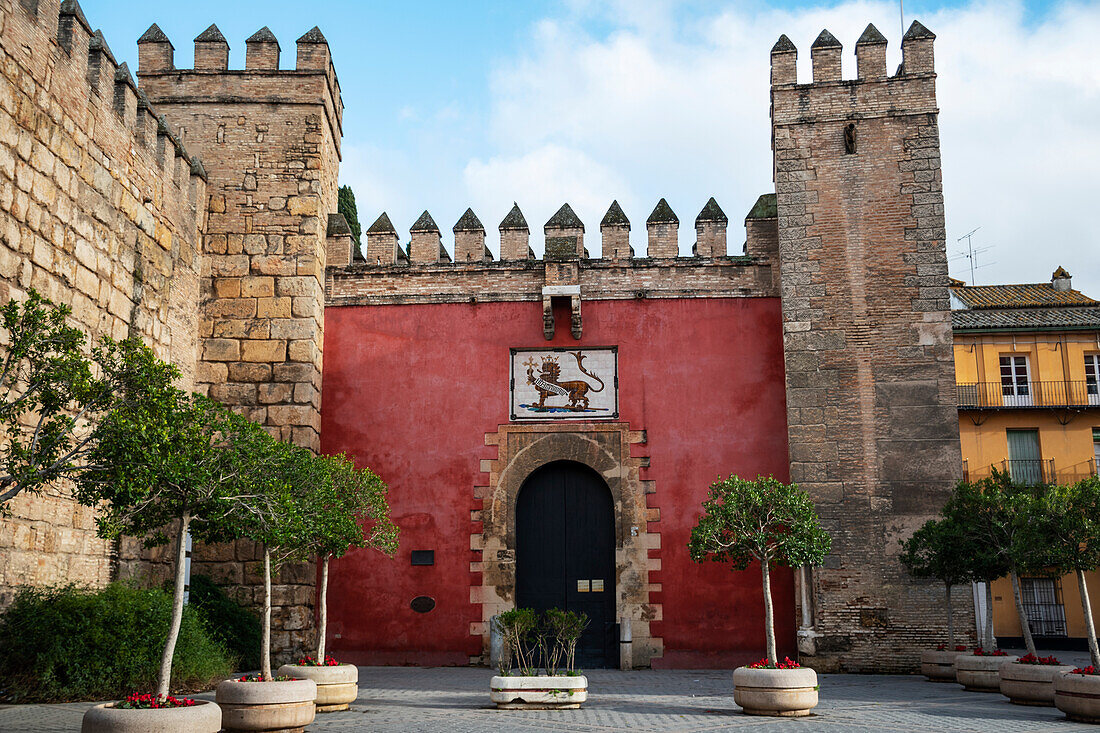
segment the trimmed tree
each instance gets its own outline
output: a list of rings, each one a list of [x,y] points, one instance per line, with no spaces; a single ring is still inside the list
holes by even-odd
[[[1100,670],[1100,651],[1085,574],[1100,567],[1100,478],[1093,476],[1072,484],[1061,486],[1051,486],[1035,505],[1037,509],[1030,518],[1021,534],[1020,542],[1046,546],[1051,570],[1060,573],[1075,573],[1078,582],[1092,665]]]
[[[973,551],[972,540],[963,527],[948,517],[937,520],[929,520],[907,540],[899,542],[903,548],[899,560],[913,578],[933,579],[941,581],[945,588],[946,616],[949,648],[953,649],[955,645],[954,625],[952,603],[952,589],[955,585],[970,581],[972,571],[968,559]]]
[[[986,632],[982,645],[995,646],[992,621],[992,598],[991,583],[1006,574],[1010,576],[1016,609],[1028,653],[1035,654],[1036,650],[1020,592],[1019,571],[1040,568],[1049,564],[1043,554],[1042,543],[1029,546],[1018,539],[1029,520],[1029,513],[1037,497],[1049,488],[1044,485],[1031,486],[1013,482],[1007,473],[994,470],[992,476],[973,483],[960,482],[943,510],[943,516],[958,525],[971,541],[968,556],[972,579],[986,582],[987,599]]]
[[[144,537],[147,546],[169,543],[168,530],[172,531],[174,571],[173,608],[157,683],[157,696],[168,696],[173,656],[183,613],[185,543],[188,533],[202,541],[221,541],[235,537],[234,527],[245,513],[252,513],[262,497],[254,481],[259,462],[250,453],[265,434],[259,426],[202,395],[184,393],[172,385],[179,373],[174,366],[157,360],[150,350],[135,340],[109,344],[99,356],[102,363],[119,376],[120,399],[96,426],[89,458],[94,467],[80,475],[75,496],[82,504],[99,507],[98,530],[102,537],[115,538],[122,534]]]
[[[831,538],[822,528],[812,501],[806,493],[793,484],[785,484],[772,477],[760,477],[749,481],[733,475],[710,485],[708,498],[703,502],[703,514],[692,531],[688,547],[691,558],[698,563],[706,560],[729,564],[734,571],[744,570],[755,560],[761,567],[765,614],[765,634],[768,660],[773,665],[777,664],[770,572],[772,564],[792,567],[821,564],[831,548]]]
[[[389,517],[389,509],[386,498],[387,486],[370,468],[357,469],[352,461],[343,454],[317,457],[313,465],[315,479],[305,499],[308,541],[303,550],[319,560],[321,572],[318,617],[319,621],[316,657],[319,664],[324,661],[327,629],[327,596],[330,559],[341,557],[352,548],[371,548],[391,557],[397,550],[398,530]]]
[[[0,368],[0,431],[3,435],[0,451],[0,515],[7,512],[9,502],[23,491],[38,492],[46,485],[63,478],[75,478],[82,469],[91,447],[93,420],[109,406],[113,391],[109,378],[94,378],[91,360],[85,355],[86,337],[79,329],[65,324],[72,310],[67,306],[55,304],[31,289],[24,302],[9,300],[0,310],[0,322],[7,333]]]

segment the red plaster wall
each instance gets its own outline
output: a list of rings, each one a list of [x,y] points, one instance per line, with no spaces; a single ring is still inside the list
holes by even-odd
[[[661,569],[649,575],[662,589],[651,594],[651,602],[663,604],[663,620],[652,622],[653,635],[664,638],[665,656],[654,667],[726,667],[761,657],[764,649],[759,568],[735,573],[720,565],[691,563],[685,547],[710,482],[720,474],[771,475],[787,480],[787,434],[779,300],[775,298],[598,300],[583,303],[584,337],[578,344],[570,335],[567,314],[561,311],[554,341],[543,340],[541,303],[510,303],[332,307],[326,309],[321,448],[328,453],[345,451],[378,472],[389,484],[392,515],[401,528],[401,547],[394,561],[367,550],[354,552],[333,564],[330,594],[329,644],[337,655],[350,662],[429,665],[464,664],[481,652],[480,638],[470,636],[470,624],[481,620],[480,607],[470,603],[471,561],[479,558],[469,549],[474,486],[480,477],[480,459],[494,457],[495,448],[484,447],[484,435],[508,421],[509,347],[618,345],[621,420],[647,432],[647,444],[634,446],[635,455],[650,455],[651,464],[642,477],[657,482],[648,506],[660,508],[660,521],[649,526],[661,533]],[[782,569],[773,583],[780,654],[794,654],[794,596],[791,572]],[[410,552],[415,549],[435,549],[435,566],[410,566]],[[419,594],[434,597],[437,609],[424,615],[413,612],[408,603]]]

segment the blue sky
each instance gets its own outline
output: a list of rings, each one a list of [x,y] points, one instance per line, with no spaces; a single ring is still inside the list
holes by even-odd
[[[780,33],[787,33],[799,48],[802,79],[808,79],[808,47],[823,26],[845,43],[845,75],[854,74],[853,44],[866,23],[873,21],[890,41],[891,64],[897,63],[900,25],[897,0],[847,0],[843,2],[626,0],[534,2],[239,2],[150,3],[88,0],[82,4],[90,23],[102,29],[117,58],[136,68],[136,38],[154,21],[173,39],[178,67],[191,65],[192,39],[215,21],[231,44],[231,68],[243,68],[245,38],[266,24],[281,41],[284,66],[293,66],[295,38],[318,24],[330,42],[345,103],[343,182],[354,186],[364,227],[385,209],[403,231],[427,208],[446,231],[471,204],[489,230],[489,246],[496,250],[495,227],[516,199],[535,231],[567,199],[588,225],[591,251],[598,252],[598,221],[614,197],[632,220],[634,249],[644,250],[644,220],[660,196],[688,223],[712,194],[731,217],[731,250],[744,240],[739,224],[758,194],[770,189],[766,52]],[[936,33],[946,213],[953,275],[971,279],[955,239],[978,226],[974,246],[990,249],[978,255],[977,283],[1042,281],[1060,264],[1075,274],[1075,285],[1100,298],[1100,260],[1093,221],[1100,153],[1100,51],[1100,4],[1056,2],[942,2],[906,0],[906,22],[918,17]],[[689,249],[695,235],[690,226],[681,226],[681,247]]]

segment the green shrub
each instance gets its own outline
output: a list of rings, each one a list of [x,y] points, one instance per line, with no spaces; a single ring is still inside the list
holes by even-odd
[[[259,617],[233,600],[210,577],[203,575],[192,575],[190,583],[190,603],[202,612],[210,632],[236,659],[238,669],[257,669],[260,664],[259,651],[261,644],[261,629]]]
[[[0,697],[13,702],[47,702],[119,698],[131,692],[154,692],[161,656],[169,625],[172,597],[161,589],[142,589],[116,582],[99,591],[71,586],[21,589],[14,602],[0,617]],[[187,607],[184,614],[173,667],[172,682],[173,690],[194,690],[208,687],[212,682],[233,672],[228,653],[209,633],[199,611]]]

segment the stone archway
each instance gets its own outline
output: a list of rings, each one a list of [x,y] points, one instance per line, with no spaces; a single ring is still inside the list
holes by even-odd
[[[632,431],[626,423],[577,423],[538,425],[502,425],[496,433],[485,434],[486,445],[497,445],[498,458],[482,461],[482,471],[488,475],[488,482],[474,491],[483,506],[474,512],[475,527],[471,539],[471,550],[481,551],[481,561],[473,563],[472,570],[481,574],[481,582],[471,587],[471,601],[482,606],[482,621],[472,625],[471,633],[482,638],[483,659],[489,659],[489,620],[496,614],[515,607],[515,507],[518,493],[528,476],[542,465],[564,460],[585,464],[605,480],[613,498],[615,521],[616,610],[618,618],[630,620],[633,641],[625,665],[636,667],[649,666],[652,658],[662,656],[662,640],[651,635],[650,622],[661,619],[661,606],[650,602],[650,592],[661,590],[649,582],[649,570],[660,570],[660,559],[649,557],[649,549],[660,549],[659,509],[647,507],[647,495],[655,492],[654,482],[640,479],[640,470],[648,465],[648,457],[631,455],[631,445],[643,445],[646,439],[644,431]]]

